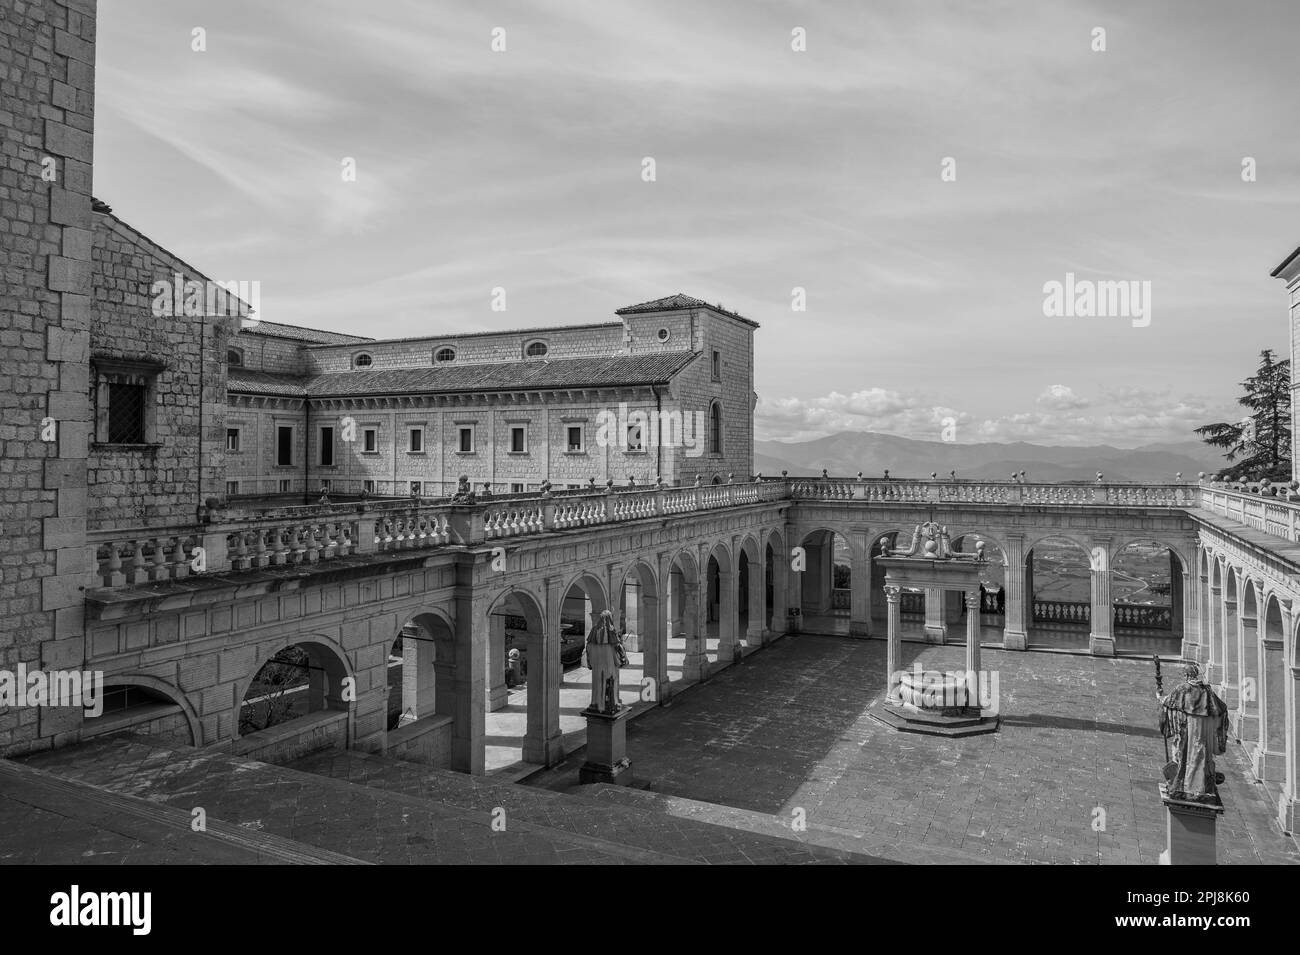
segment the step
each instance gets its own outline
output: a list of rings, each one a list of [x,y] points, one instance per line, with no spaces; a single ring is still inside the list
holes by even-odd
[[[909,711],[878,703],[869,708],[868,715],[877,722],[900,731],[951,738],[962,738],[996,732],[1000,724],[1000,717],[944,717],[940,715]]]

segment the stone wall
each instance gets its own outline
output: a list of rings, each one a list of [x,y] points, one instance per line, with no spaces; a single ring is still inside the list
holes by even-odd
[[[47,0],[38,4],[6,4],[0,10],[0,59],[9,69],[0,76],[0,326],[0,564],[0,668],[14,670],[19,662],[48,670],[81,666],[83,613],[81,587],[89,581],[90,555],[85,540],[87,497],[86,462],[91,416],[87,398],[91,316],[91,174],[93,157],[95,0]],[[0,711],[0,756],[56,744],[71,737],[82,717],[79,708],[10,708]]]

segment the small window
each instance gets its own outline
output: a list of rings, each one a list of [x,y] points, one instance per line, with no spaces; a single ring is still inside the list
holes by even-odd
[[[721,359],[719,351],[715,350],[712,353],[712,379],[717,381],[721,379]]]
[[[639,425],[629,425],[627,431],[627,450],[630,452],[640,452],[644,450],[642,432],[642,427]]]
[[[377,428],[371,427],[363,429],[363,453],[377,453]]]
[[[722,415],[720,403],[715,402],[711,405],[710,414],[710,424],[709,447],[710,452],[716,454],[722,454]]]
[[[326,493],[330,492],[332,488],[332,484],[331,480],[326,479],[320,481],[320,489],[322,493]]]
[[[577,426],[569,426],[567,429],[567,450],[572,453],[583,452],[583,428],[579,425]]]
[[[362,353],[355,356],[353,360],[354,367],[359,368],[369,368],[373,363],[372,356],[366,353]]]
[[[524,483],[511,483],[511,492],[509,493],[516,494],[523,493],[525,489]]]
[[[322,467],[334,467],[334,427],[320,427],[320,439],[319,446],[320,450],[319,463]]]
[[[474,435],[472,426],[463,426],[459,428],[459,453],[472,453],[474,449]]]
[[[424,429],[421,427],[409,428],[408,452],[413,454],[418,453],[423,453],[424,450],[423,445]]]
[[[226,452],[240,452],[240,430],[237,428],[226,428]]]
[[[371,494],[375,493],[376,487],[376,482],[373,480],[363,480],[363,491],[366,493]]]
[[[145,443],[145,425],[146,403],[148,389],[145,385],[111,383],[108,387],[108,443],[141,444]]]
[[[510,452],[519,454],[526,453],[526,426],[512,426],[510,430]]]
[[[410,484],[410,492],[411,496],[416,497],[420,496],[422,492],[422,486],[420,481],[412,481]]]
[[[226,483],[226,492],[228,496],[238,495],[239,491],[239,482],[236,480],[228,480]]]
[[[278,426],[277,431],[277,453],[276,462],[277,466],[293,466],[293,426]]]
[[[289,493],[292,489],[292,479],[281,479],[279,482],[279,489],[281,493]]]
[[[668,328],[660,328],[657,333],[658,340],[661,342],[665,342],[669,340],[671,336],[671,334]]]
[[[548,346],[543,342],[537,341],[529,344],[526,349],[525,353],[527,357],[532,358],[543,357],[547,355],[548,351]]]
[[[455,350],[449,347],[445,347],[437,350],[435,354],[435,363],[445,363],[454,361],[456,356]]]
[[[242,352],[236,348],[228,348],[227,355],[227,362],[229,366],[240,366],[244,365]]]

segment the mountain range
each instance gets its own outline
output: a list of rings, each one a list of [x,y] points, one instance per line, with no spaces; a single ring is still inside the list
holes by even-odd
[[[754,471],[772,477],[784,470],[795,476],[819,475],[824,467],[832,477],[850,477],[861,471],[865,477],[881,477],[887,468],[892,478],[928,478],[932,471],[946,477],[954,469],[959,479],[1007,480],[1013,472],[1025,471],[1028,482],[1094,481],[1099,470],[1106,481],[1173,482],[1180,471],[1184,481],[1195,481],[1200,470],[1210,474],[1227,465],[1219,451],[1197,441],[1155,443],[1127,450],[1106,445],[1084,446],[1056,446],[1027,443],[950,443],[912,439],[880,433],[847,431],[802,442],[754,441]]]

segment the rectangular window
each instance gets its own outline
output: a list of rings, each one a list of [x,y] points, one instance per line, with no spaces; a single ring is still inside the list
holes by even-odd
[[[228,496],[237,495],[239,492],[239,481],[226,481],[226,492]]]
[[[279,489],[281,493],[289,493],[292,489],[292,479],[281,479],[279,482]]]
[[[421,496],[421,482],[417,481],[412,481],[410,484],[410,494],[413,496]]]
[[[640,425],[629,425],[627,431],[627,450],[630,452],[640,452],[644,450],[642,435],[642,429]]]
[[[580,426],[569,426],[567,429],[567,450],[570,452],[583,452],[583,428]]]
[[[720,351],[714,350],[712,353],[712,379],[716,381],[720,380],[721,376],[721,362]]]
[[[524,492],[524,483],[511,483],[511,494],[517,494]]]
[[[277,455],[276,460],[277,466],[293,466],[293,426],[277,426]]]
[[[526,427],[522,426],[512,426],[510,433],[510,449],[511,453],[526,453]]]
[[[408,453],[424,453],[423,442],[424,433],[423,428],[409,428]]]
[[[240,452],[240,431],[236,428],[228,428],[226,431],[226,448],[227,452]]]
[[[363,429],[363,453],[377,453],[377,428],[371,427]]]
[[[472,453],[474,450],[474,432],[472,426],[463,426],[459,428],[459,453]]]
[[[332,484],[331,480],[321,480],[320,485],[320,489],[322,493],[328,493],[332,488]]]
[[[108,434],[107,439],[109,443],[139,444],[145,443],[145,424],[146,404],[148,389],[145,385],[110,383],[108,387]]]
[[[320,427],[320,458],[319,462],[321,467],[330,467],[334,466],[334,427]]]
[[[376,488],[376,484],[374,480],[363,480],[363,492],[371,494],[375,493]]]

